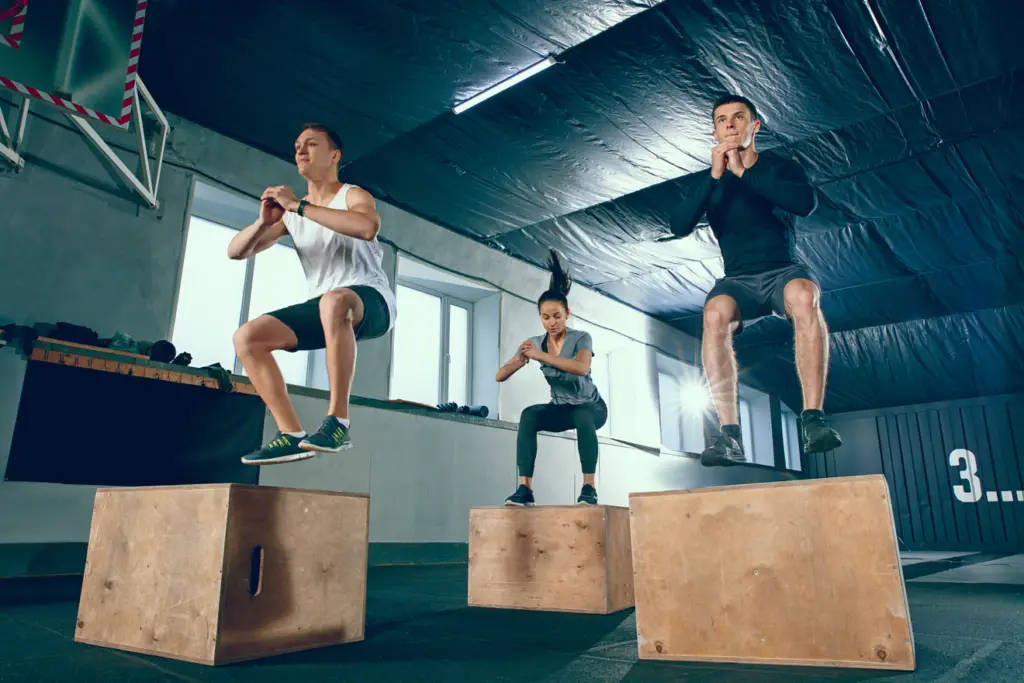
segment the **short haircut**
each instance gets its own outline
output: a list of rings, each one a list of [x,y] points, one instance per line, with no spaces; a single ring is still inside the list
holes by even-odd
[[[751,119],[755,121],[759,120],[759,115],[756,106],[747,98],[739,95],[727,94],[718,98],[715,102],[712,108],[712,118],[714,121],[716,109],[726,104],[737,103],[744,104],[748,109],[751,115]]]
[[[302,125],[302,132],[309,130],[325,133],[333,147],[343,154],[343,144],[341,139],[337,132],[325,124],[315,123],[307,123]]]

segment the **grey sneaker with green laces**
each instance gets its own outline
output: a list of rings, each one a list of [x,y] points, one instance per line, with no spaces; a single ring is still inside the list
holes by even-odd
[[[316,454],[300,448],[302,438],[278,432],[274,439],[257,451],[240,458],[243,464],[256,466],[278,464],[299,461],[315,457]]]
[[[300,448],[310,451],[329,453],[336,453],[350,448],[352,444],[349,434],[349,427],[344,426],[336,417],[328,415],[323,421],[319,430],[314,434],[310,435],[299,444]]]

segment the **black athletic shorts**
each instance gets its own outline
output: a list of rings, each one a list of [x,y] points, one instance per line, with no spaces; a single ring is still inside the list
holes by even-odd
[[[741,321],[736,333],[742,332],[744,322],[751,322],[773,314],[785,318],[784,289],[787,283],[795,279],[808,279],[821,287],[818,281],[807,268],[799,263],[781,268],[750,275],[731,276],[718,280],[706,297],[705,304],[715,297],[721,295],[728,295],[737,302]]]
[[[298,340],[298,345],[289,351],[300,351],[326,348],[326,341],[320,314],[319,304],[322,297],[317,297],[267,314],[281,321],[294,332]],[[355,285],[344,288],[355,292],[362,301],[364,310],[362,321],[354,328],[356,340],[368,340],[383,336],[388,330],[390,322],[390,313],[383,296],[375,289],[368,286]]]

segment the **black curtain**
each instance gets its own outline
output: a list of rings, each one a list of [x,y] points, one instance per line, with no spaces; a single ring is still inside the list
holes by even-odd
[[[108,486],[139,486],[208,483],[258,483],[258,468],[242,465],[239,457],[260,447],[266,410],[260,397],[56,364],[34,361],[28,363],[6,474],[6,480]]]

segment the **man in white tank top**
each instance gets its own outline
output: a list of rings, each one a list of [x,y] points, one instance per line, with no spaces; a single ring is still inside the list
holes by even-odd
[[[297,169],[307,182],[308,192],[301,200],[286,186],[270,187],[263,193],[259,218],[233,238],[228,249],[229,258],[242,260],[257,255],[287,235],[291,236],[308,284],[310,300],[259,317],[243,325],[234,335],[235,350],[253,384],[277,422],[278,434],[263,448],[242,458],[243,463],[254,465],[276,464],[311,458],[319,452],[338,452],[350,447],[349,401],[355,366],[357,340],[377,338],[392,330],[396,317],[396,298],[382,266],[383,249],[377,239],[381,221],[373,198],[367,191],[337,180],[343,145],[335,132],[320,124],[306,124],[295,144]],[[326,348],[331,393],[328,414],[316,434],[305,433],[289,398],[285,381],[271,353],[277,350],[295,351]]]

